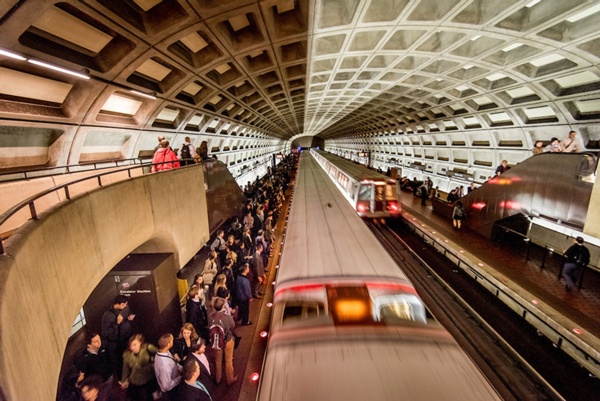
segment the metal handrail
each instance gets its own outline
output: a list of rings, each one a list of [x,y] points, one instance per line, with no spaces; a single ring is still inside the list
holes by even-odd
[[[70,165],[47,167],[18,171],[0,173],[0,182],[8,182],[36,178],[67,174],[85,171],[96,170],[115,167],[122,167],[119,163],[133,162],[133,164],[147,164],[151,162],[151,159],[145,159],[138,157],[136,158],[100,161]],[[47,171],[61,170],[65,170],[54,174],[47,174],[33,175],[31,174]],[[22,175],[22,177],[4,180],[2,177],[12,175]],[[115,164],[98,167],[101,164],[110,164]]]
[[[35,201],[49,194],[60,190],[64,190],[66,199],[71,201],[71,195],[69,189],[70,186],[89,180],[97,180],[98,187],[103,187],[102,181],[102,177],[127,171],[128,179],[132,178],[131,171],[136,169],[145,168],[149,166],[174,163],[174,161],[164,161],[166,162],[143,164],[134,166],[114,171],[110,171],[82,178],[52,187],[34,195],[22,201],[9,209],[0,215],[0,227],[15,214],[22,209],[28,206],[32,220],[39,220],[35,206]],[[0,237],[0,255],[5,254],[2,240]],[[187,166],[182,166],[182,168],[199,165],[200,167],[202,163],[197,164],[191,164]],[[191,159],[180,159],[179,162],[187,160],[193,160]]]

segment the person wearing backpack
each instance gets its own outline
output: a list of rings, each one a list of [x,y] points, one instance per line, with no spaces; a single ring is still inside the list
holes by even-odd
[[[178,152],[177,156],[181,161],[181,166],[184,166],[194,164],[193,159],[197,157],[196,152],[191,142],[190,137],[185,137],[185,141],[182,145]]]
[[[453,212],[453,223],[454,229],[460,230],[459,229],[461,228],[461,224],[462,222],[465,218],[465,211],[463,205],[461,201],[457,201],[454,207]]]
[[[232,317],[226,314],[224,307],[226,301],[221,298],[216,298],[213,306],[215,311],[209,317],[210,325],[210,329],[209,334],[211,345],[214,351],[215,377],[216,384],[220,383],[222,376],[223,354],[225,354],[225,373],[228,386],[234,384],[238,379],[234,372],[233,359],[235,341],[233,331],[235,327],[235,323]]]

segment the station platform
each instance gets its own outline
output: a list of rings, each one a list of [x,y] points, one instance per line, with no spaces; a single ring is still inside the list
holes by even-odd
[[[464,227],[458,231],[453,228],[452,221],[434,212],[429,200],[426,206],[421,206],[421,199],[403,191],[402,198],[404,220],[429,243],[436,242],[436,248],[459,256],[465,270],[472,270],[472,276],[501,298],[507,293],[505,303],[535,326],[546,336],[598,377],[600,372],[597,362],[600,355],[600,273],[592,269],[586,269],[581,290],[577,287],[570,291],[566,291],[564,279],[557,278],[563,262],[563,258],[544,249],[524,242],[519,243],[494,241]]]

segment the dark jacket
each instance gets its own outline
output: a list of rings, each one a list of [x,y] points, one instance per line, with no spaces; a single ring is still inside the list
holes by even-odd
[[[585,266],[589,263],[590,259],[590,255],[589,251],[584,245],[574,244],[565,252],[565,256],[570,263],[575,263],[579,266]]]
[[[203,333],[206,329],[208,322],[207,317],[207,313],[205,307],[201,305],[201,302],[196,302],[189,298],[186,303],[186,322],[191,323],[194,327],[198,333]]]
[[[253,256],[251,265],[252,267],[252,272],[256,277],[265,275],[265,270],[263,260],[263,256],[257,252],[255,252]]]
[[[175,338],[174,341],[173,346],[170,351],[172,355],[173,355],[177,354],[179,357],[181,361],[190,354],[191,350],[187,345],[184,338]],[[192,343],[193,345],[193,340]]]
[[[192,385],[187,384],[184,380],[177,386],[176,397],[176,401],[210,401],[211,397],[203,390]]]
[[[249,279],[245,276],[239,275],[236,280],[235,284],[237,299],[241,301],[246,301],[251,299],[252,297],[251,287]]]
[[[121,311],[112,308],[104,313],[101,320],[101,335],[103,340],[106,341],[115,343],[120,342],[127,342],[133,333],[133,329],[130,322],[127,318],[131,312],[128,306]],[[123,320],[119,325],[117,322],[117,317],[119,314],[123,316]]]
[[[75,363],[77,371],[84,373],[84,379],[92,375],[99,375],[106,381],[112,374],[112,368],[108,354],[104,347],[100,348],[97,354],[92,353],[88,351],[87,347],[76,359]]]

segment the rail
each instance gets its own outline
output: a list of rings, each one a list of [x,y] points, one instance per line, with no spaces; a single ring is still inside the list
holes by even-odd
[[[129,179],[132,178],[132,171],[138,169],[143,169],[153,165],[171,164],[173,161],[165,161],[167,162],[140,164],[130,167],[98,174],[82,178],[50,188],[34,195],[24,200],[12,207],[2,214],[0,216],[0,227],[13,216],[23,208],[28,207],[30,214],[30,219],[39,220],[35,204],[36,201],[49,194],[63,190],[67,200],[71,200],[71,194],[69,188],[74,185],[87,181],[93,180],[97,180],[97,188],[103,187],[102,178],[114,174],[122,173],[126,171]],[[0,238],[0,255],[6,254],[3,244],[3,239]],[[190,167],[197,164],[192,164],[184,167]]]
[[[122,167],[129,164],[133,164],[148,165],[152,161],[138,157],[136,158],[114,160],[100,161],[70,165],[38,168],[27,170],[0,173],[0,182],[7,182],[58,175],[94,170],[117,167]]]

